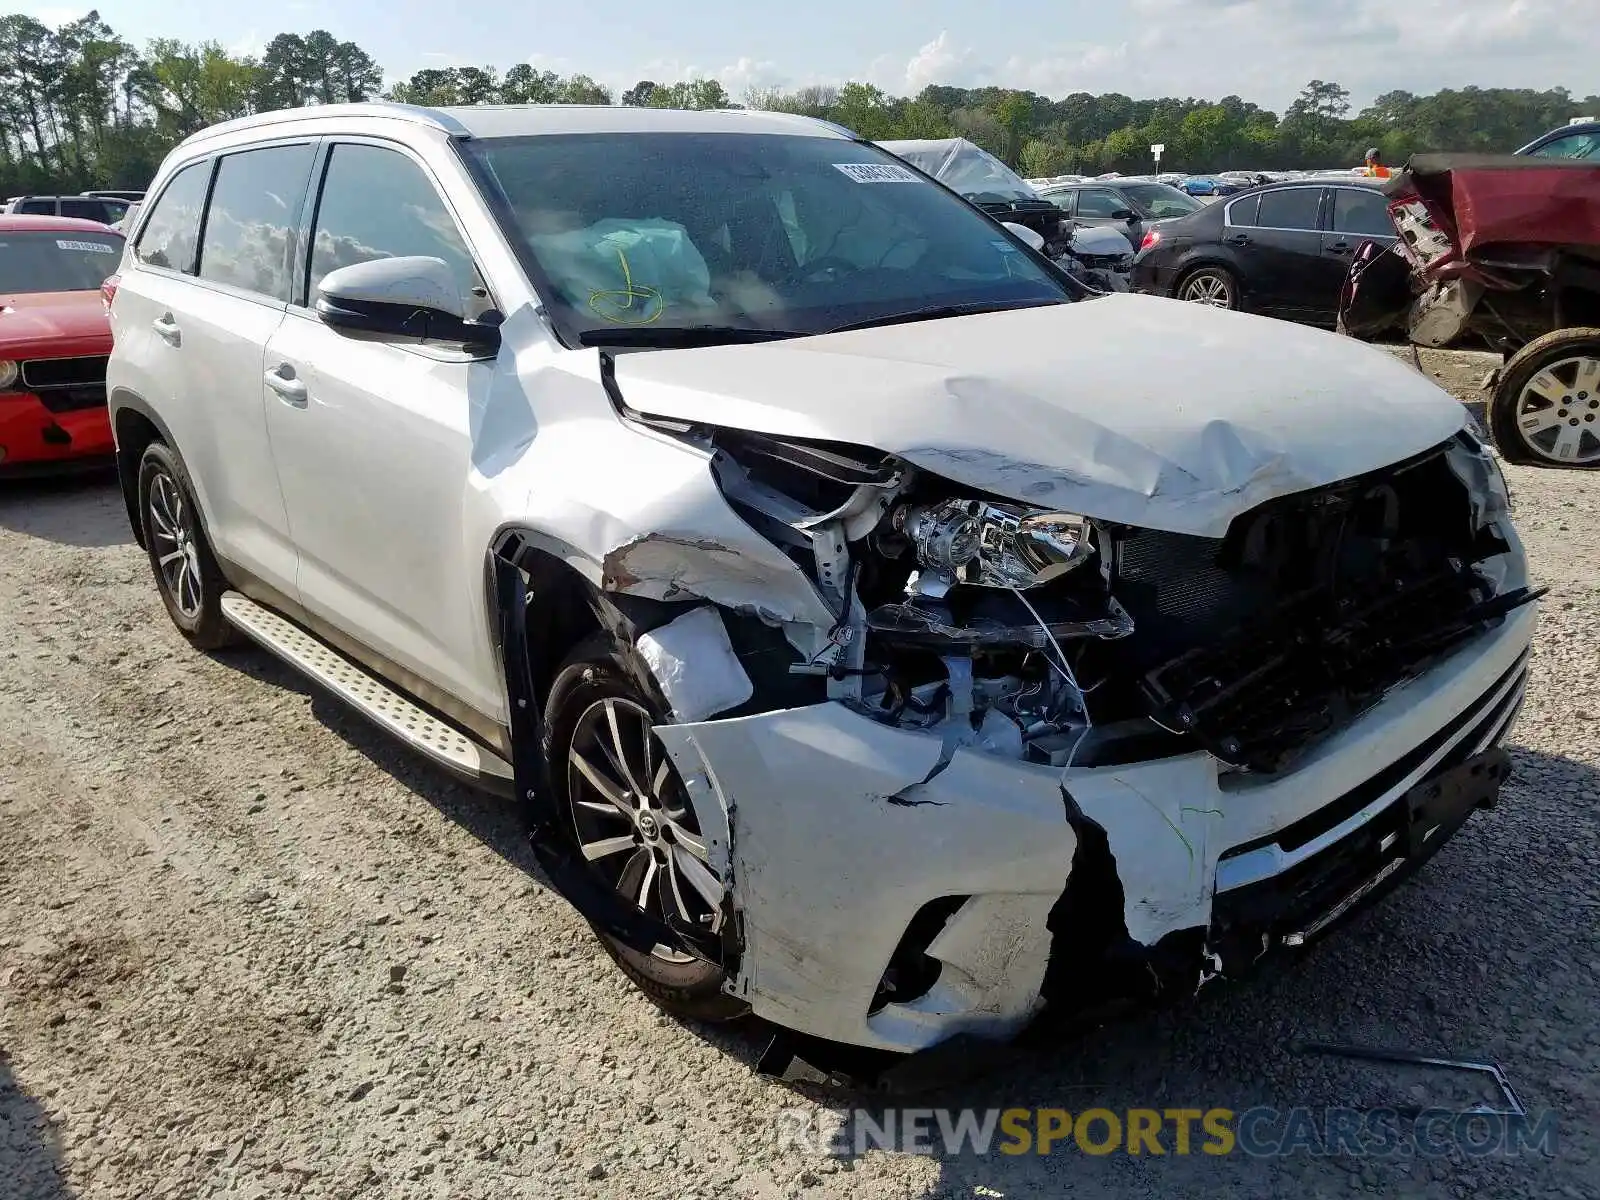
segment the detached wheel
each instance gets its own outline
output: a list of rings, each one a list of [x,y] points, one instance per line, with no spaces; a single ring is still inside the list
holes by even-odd
[[[159,593],[174,625],[196,649],[211,650],[235,643],[237,635],[222,615],[219,600],[228,586],[212,554],[184,468],[176,456],[164,443],[152,443],[141,458],[138,477],[138,501],[146,548]]]
[[[1600,469],[1600,328],[1577,327],[1553,331],[1527,344],[1507,362],[1490,403],[1490,430],[1500,451],[1509,461],[1581,469]]]
[[[665,709],[658,699],[643,693],[604,642],[591,641],[570,656],[552,686],[546,710],[546,753],[556,800],[568,819],[568,830],[590,867],[624,899],[660,920],[672,917],[711,934],[721,930],[725,889],[709,865],[700,826],[678,772],[651,731]],[[645,955],[596,930],[602,944],[624,974],[660,1007],[678,1016],[710,1021],[728,1021],[745,1013],[746,1005],[722,991],[725,969],[662,945]]]
[[[1223,267],[1202,267],[1184,277],[1175,292],[1176,298],[1184,301],[1222,309],[1235,310],[1239,309],[1239,293],[1235,277]]]

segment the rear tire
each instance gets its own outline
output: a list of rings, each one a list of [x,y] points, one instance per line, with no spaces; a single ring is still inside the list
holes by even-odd
[[[1528,343],[1505,364],[1489,404],[1489,426],[1495,445],[1507,461],[1570,469],[1600,469],[1600,327],[1573,327],[1552,331]]]
[[[221,613],[220,600],[228,585],[209,546],[192,487],[179,457],[158,440],[147,447],[139,463],[137,496],[144,541],[156,584],[171,621],[189,642],[200,650],[213,650],[237,643],[239,636]]]
[[[1211,307],[1237,311],[1240,306],[1240,295],[1237,281],[1231,272],[1225,268],[1214,266],[1205,266],[1190,272],[1181,279],[1174,290],[1174,297],[1185,302],[1196,303]]]
[[[544,749],[554,796],[566,820],[567,832],[610,886],[657,918],[668,908],[701,926],[722,920],[721,906],[713,906],[704,892],[721,886],[709,869],[699,865],[704,851],[698,820],[670,758],[648,732],[649,725],[663,719],[665,706],[659,697],[645,694],[606,639],[597,638],[580,645],[566,660],[553,683],[546,707]],[[595,929],[601,943],[623,973],[659,1007],[677,1016],[712,1022],[733,1020],[747,1012],[747,1005],[722,991],[727,975],[722,966],[660,947],[650,954],[638,952]]]

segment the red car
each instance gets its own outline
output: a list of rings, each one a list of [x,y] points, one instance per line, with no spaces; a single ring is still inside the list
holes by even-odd
[[[48,216],[0,214],[0,475],[110,462],[114,451],[106,404],[106,365],[113,342],[99,286],[119,265],[125,239],[112,229],[92,221]]]

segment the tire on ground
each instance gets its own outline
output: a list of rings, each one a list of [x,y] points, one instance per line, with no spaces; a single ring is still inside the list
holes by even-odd
[[[566,658],[552,685],[545,710],[544,745],[554,797],[568,824],[568,833],[576,833],[568,786],[569,754],[579,720],[592,705],[608,697],[629,700],[661,720],[666,708],[660,697],[645,694],[619,660],[610,640],[599,636],[584,642]],[[697,959],[681,962],[634,950],[596,929],[600,942],[625,975],[658,1006],[677,1016],[713,1022],[737,1019],[748,1011],[746,1004],[721,990],[727,974],[720,966]]]
[[[229,586],[216,561],[209,544],[187,472],[178,456],[165,444],[156,440],[147,447],[140,461],[137,480],[138,512],[149,560],[159,594],[174,625],[192,645],[205,651],[238,643],[239,635],[221,614],[220,599]],[[180,605],[163,573],[161,558],[181,550],[167,537],[158,535],[156,519],[151,506],[159,479],[169,480],[185,512],[187,537],[191,540],[200,594],[198,606]],[[193,606],[193,613],[183,610]]]

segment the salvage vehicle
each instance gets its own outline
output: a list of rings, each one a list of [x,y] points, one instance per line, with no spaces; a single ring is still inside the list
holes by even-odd
[[[1406,876],[1497,794],[1509,760],[1499,747],[1521,704],[1537,610],[1500,473],[1459,404],[1401,362],[1345,338],[1149,297],[1087,294],[1002,226],[879,148],[829,124],[779,113],[522,106],[446,109],[364,104],[271,112],[212,127],[179,144],[162,166],[114,283],[111,400],[127,512],[173,625],[200,649],[249,636],[434,761],[525,804],[543,880],[585,916],[623,972],[670,1012],[714,1020],[752,1011],[788,1032],[812,1064],[830,1047],[907,1055],[966,1038],[1002,1039],[1117,1002],[1176,998],[1310,942]],[[1224,374],[1231,386],[1196,394],[1192,381]]]
[[[1505,361],[1497,373],[1489,404],[1489,425],[1498,448],[1512,461],[1576,468],[1600,469],[1600,161],[1520,155],[1418,155],[1383,189],[1397,239],[1392,254],[1364,246],[1351,265],[1341,298],[1340,328],[1358,337],[1399,325],[1414,344],[1436,348],[1474,339],[1501,351]]]
[[[1395,237],[1377,181],[1351,179],[1264,185],[1232,199],[1220,199],[1193,213],[1146,231],[1131,271],[1134,290],[1214,307],[1248,311],[1331,328],[1336,324],[1342,287],[1354,254],[1368,241],[1386,245]]]
[[[1108,227],[1124,235],[1135,250],[1140,246],[1146,232],[1170,221],[1199,211],[1203,205],[1178,189],[1161,183],[1117,181],[1110,184],[1087,183],[1055,185],[1040,189],[1039,195],[1055,204],[1082,228]]]
[[[1043,244],[1035,247],[1092,288],[1102,291],[1128,291],[1133,254],[1124,236],[1109,229],[1064,218],[1058,204],[1042,195],[1000,160],[964,138],[881,142],[877,144],[963,196],[999,221],[1031,229]]]
[[[113,444],[106,403],[105,374],[112,337],[100,288],[122,256],[123,237],[95,222],[62,217],[0,215],[0,475],[61,471],[68,468],[110,466]]]

